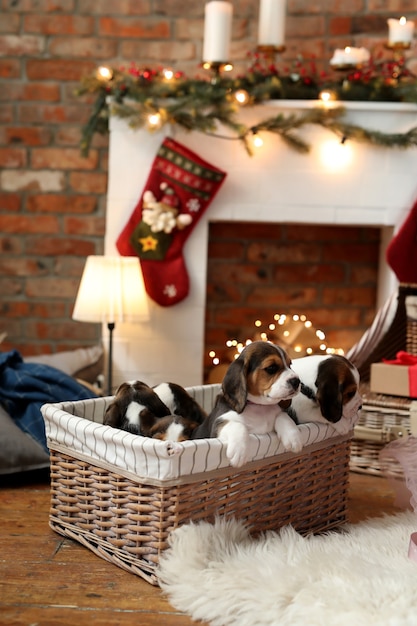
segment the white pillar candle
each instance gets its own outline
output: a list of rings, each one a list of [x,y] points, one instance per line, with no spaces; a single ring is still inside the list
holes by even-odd
[[[370,58],[370,54],[368,50],[364,48],[357,48],[348,46],[343,49],[336,49],[330,62],[331,65],[356,65],[368,62]]]
[[[402,17],[398,20],[390,18],[387,21],[389,28],[389,35],[388,39],[390,44],[403,43],[411,43],[413,37],[414,29],[414,22],[406,19],[405,17]]]
[[[285,37],[285,26],[286,4],[286,0],[260,0],[258,32],[258,45],[262,46],[269,45],[278,47],[284,45]]]
[[[203,61],[210,62],[225,62],[230,60],[229,55],[233,7],[230,2],[217,0],[213,0],[205,5],[204,43],[203,50]]]

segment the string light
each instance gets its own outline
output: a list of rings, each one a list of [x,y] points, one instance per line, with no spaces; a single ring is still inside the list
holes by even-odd
[[[319,97],[324,103],[326,103],[332,100],[332,95],[330,91],[325,90],[325,91],[320,92]]]
[[[172,69],[168,68],[164,68],[162,71],[162,73],[165,79],[168,81],[172,80],[174,77],[174,72]]]
[[[329,171],[333,171],[335,172],[343,170],[353,161],[353,151],[350,142],[343,141],[343,136],[341,141],[333,138],[320,143],[319,149],[320,159],[324,167]]]
[[[273,322],[265,324],[259,319],[254,320],[255,333],[253,337],[242,341],[235,339],[230,339],[226,341],[226,348],[233,350],[233,354],[229,354],[227,358],[229,362],[237,358],[244,348],[254,340],[269,341],[281,346],[289,353],[290,358],[295,358],[305,355],[322,354],[323,352],[327,354],[344,354],[343,349],[330,347],[327,346],[325,333],[319,329],[315,329],[312,322],[303,314],[294,314],[290,316],[283,314],[273,314]],[[214,351],[208,353],[214,364],[220,363],[221,359],[216,356]]]
[[[249,101],[249,95],[247,91],[243,89],[239,89],[234,93],[234,97],[237,102],[242,106],[246,105]]]
[[[162,117],[161,115],[158,111],[157,113],[153,113],[149,115],[147,119],[148,127],[151,129],[155,130],[161,127],[162,123]]]
[[[257,148],[259,148],[263,146],[263,141],[261,137],[256,133],[253,133],[253,145]]]
[[[113,71],[109,68],[105,66],[101,66],[97,68],[96,72],[96,76],[98,80],[103,81],[108,81],[112,79],[113,75]]]

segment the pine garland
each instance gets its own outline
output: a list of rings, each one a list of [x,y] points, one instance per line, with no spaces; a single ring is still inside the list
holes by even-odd
[[[378,64],[372,62],[362,69],[354,69],[335,81],[325,76],[318,76],[314,68],[309,73],[301,65],[284,74],[280,74],[275,66],[266,67],[257,59],[244,76],[229,79],[225,74],[214,80],[207,78],[189,78],[177,71],[169,81],[163,70],[138,69],[134,64],[127,68],[109,70],[109,74],[105,79],[96,73],[83,79],[77,91],[77,95],[96,94],[91,115],[82,132],[81,150],[84,155],[88,154],[95,133],[107,133],[110,115],[126,120],[132,129],[146,128],[151,131],[166,125],[178,126],[187,131],[196,131],[213,136],[241,141],[248,153],[251,154],[250,138],[261,131],[277,134],[292,148],[305,154],[311,148],[298,132],[306,125],[318,125],[332,132],[344,140],[349,139],[377,146],[405,149],[417,145],[417,126],[404,133],[385,133],[342,122],[345,111],[344,106],[317,107],[304,113],[273,116],[249,127],[237,121],[237,113],[240,107],[235,97],[236,92],[243,91],[247,98],[247,106],[255,106],[271,100],[290,99],[319,100],[321,91],[328,90],[337,101],[384,101],[417,103],[417,81],[400,60]],[[153,127],[149,121],[151,115],[157,115],[157,121]],[[219,132],[219,128],[228,129],[227,137]]]

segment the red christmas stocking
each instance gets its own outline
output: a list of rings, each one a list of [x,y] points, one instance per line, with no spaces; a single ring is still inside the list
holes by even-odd
[[[397,234],[393,238],[388,246],[386,253],[386,258],[388,263],[401,283],[413,284],[417,283],[417,201],[409,213]]]
[[[189,279],[183,255],[183,245],[209,205],[224,180],[226,173],[208,163],[184,146],[167,137],[161,145],[155,158],[144,190],[131,216],[116,243],[119,253],[124,256],[139,256],[146,290],[148,294],[154,301],[163,306],[170,306],[179,302],[187,296],[189,291]]]

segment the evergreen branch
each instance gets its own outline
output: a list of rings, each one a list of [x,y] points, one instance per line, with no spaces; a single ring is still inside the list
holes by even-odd
[[[267,71],[256,64],[243,76],[229,79],[224,75],[214,82],[200,78],[190,79],[181,74],[176,75],[175,80],[168,82],[160,72],[153,70],[137,70],[133,65],[127,70],[113,70],[109,79],[104,81],[95,75],[83,79],[76,93],[81,95],[97,94],[90,118],[82,130],[81,150],[83,155],[87,155],[95,133],[107,133],[110,114],[126,120],[131,128],[152,128],[149,123],[150,113],[158,113],[160,121],[158,128],[167,124],[176,125],[187,131],[196,131],[220,138],[240,140],[248,154],[252,154],[249,136],[261,132],[269,132],[280,136],[288,146],[302,153],[308,152],[310,147],[297,131],[308,125],[319,125],[342,138],[387,148],[409,148],[417,145],[417,127],[403,133],[385,133],[368,129],[341,121],[344,111],[343,107],[316,107],[300,114],[279,114],[263,120],[249,128],[235,119],[239,106],[232,95],[239,89],[244,89],[247,93],[249,104],[254,105],[273,99],[318,99],[321,89],[331,89],[338,97],[341,102],[345,100],[417,102],[417,80],[402,65],[395,64],[396,78],[392,78],[393,68],[388,64],[372,64],[360,71],[356,70],[336,83],[313,75],[307,76],[300,71],[294,71],[282,76],[273,68]],[[226,136],[218,132],[219,127],[227,128],[231,134]]]

